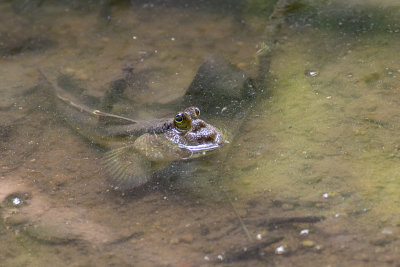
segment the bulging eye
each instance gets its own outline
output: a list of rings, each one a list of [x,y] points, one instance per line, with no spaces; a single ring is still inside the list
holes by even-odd
[[[196,107],[194,107],[194,109],[196,116],[200,116],[200,109]]]
[[[182,113],[178,113],[174,116],[176,117],[174,118],[176,123],[178,123],[178,124],[183,122],[184,118],[184,115]]]
[[[186,113],[182,112],[178,113],[177,113],[174,118],[174,125],[179,132],[184,133],[187,131],[191,128],[191,120],[190,116]]]

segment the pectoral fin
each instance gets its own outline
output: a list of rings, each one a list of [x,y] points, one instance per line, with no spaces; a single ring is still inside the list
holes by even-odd
[[[125,190],[132,189],[140,186],[148,182],[151,178],[152,171],[151,166],[151,162],[146,159],[142,156],[137,153],[133,145],[129,145],[121,148],[114,149],[107,152],[104,157],[105,165],[111,180],[112,184],[120,189]]]

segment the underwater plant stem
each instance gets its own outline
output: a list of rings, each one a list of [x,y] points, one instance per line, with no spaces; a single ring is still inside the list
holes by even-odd
[[[227,191],[221,190],[223,192],[224,196],[228,201],[235,215],[239,221],[242,228],[246,235],[248,239],[251,243],[254,243],[254,240],[250,234],[247,227],[246,226],[243,221],[241,217],[237,211],[231,200],[226,192]]]

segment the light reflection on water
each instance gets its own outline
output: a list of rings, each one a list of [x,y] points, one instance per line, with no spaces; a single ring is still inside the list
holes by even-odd
[[[397,27],[398,4],[387,0],[384,7],[372,1],[347,5],[339,1],[325,5],[309,0],[305,5],[296,7],[287,14],[287,25],[278,37],[266,83],[269,92],[266,98],[257,100],[232,143],[219,177],[210,175],[211,162],[199,162],[199,177],[161,176],[152,183],[130,193],[114,192],[109,186],[101,164],[103,149],[87,142],[66,126],[51,112],[52,99],[35,86],[40,83],[36,67],[46,68],[56,78],[60,73],[73,75],[87,97],[97,98],[107,90],[109,83],[122,75],[121,68],[132,64],[142,90],[128,92],[118,109],[123,114],[133,113],[145,119],[159,115],[166,110],[153,110],[152,102],[166,103],[182,95],[206,56],[220,54],[255,78],[257,71],[256,53],[266,21],[259,15],[229,9],[222,12],[203,6],[184,8],[177,4],[137,4],[119,3],[101,10],[92,6],[82,11],[81,7],[62,5],[27,6],[13,11],[9,3],[0,3],[0,11],[7,22],[0,26],[2,75],[0,109],[1,164],[0,195],[2,206],[0,260],[8,266],[57,264],[61,265],[183,265],[194,266],[226,260],[233,264],[299,264],[311,261],[326,264],[389,264],[397,261],[399,206],[398,90]],[[260,246],[249,244],[232,209],[225,197],[225,192],[256,242],[276,241]]]

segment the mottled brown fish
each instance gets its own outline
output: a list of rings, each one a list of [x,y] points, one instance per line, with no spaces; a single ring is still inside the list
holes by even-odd
[[[154,172],[163,168],[171,162],[190,159],[203,156],[222,147],[225,142],[224,137],[220,130],[200,119],[200,110],[196,107],[189,107],[178,113],[172,118],[168,118],[144,121],[139,121],[89,108],[75,99],[48,77],[44,72],[39,71],[54,88],[58,108],[62,113],[67,122],[78,132],[93,142],[112,149],[105,154],[105,163],[114,185],[124,190],[134,188],[144,184],[151,179]],[[106,119],[125,122],[121,124],[103,123]]]

